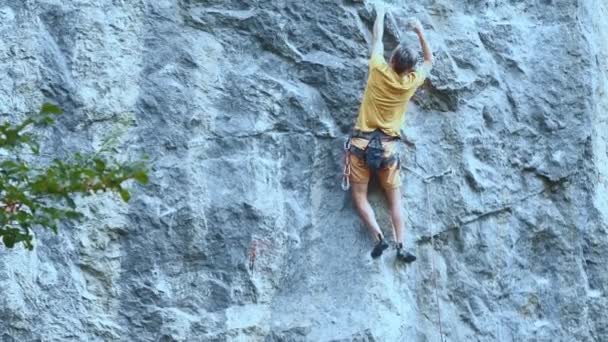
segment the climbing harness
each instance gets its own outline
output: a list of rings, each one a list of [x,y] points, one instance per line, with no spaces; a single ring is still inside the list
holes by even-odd
[[[383,141],[393,141],[400,140],[400,137],[396,136],[390,136],[378,129],[371,132],[363,132],[356,129],[351,137],[364,139],[368,141],[368,143],[364,149],[358,148],[357,146],[351,145],[350,152],[360,159],[365,161],[369,168],[374,172],[389,167],[399,160],[398,155],[396,153],[388,157],[384,157],[385,150],[382,144]]]
[[[388,157],[384,157],[385,151],[382,142],[400,140],[400,137],[390,136],[378,129],[372,132],[364,132],[356,130],[349,136],[344,144],[344,163],[342,183],[342,190],[347,191],[350,187],[350,181],[351,167],[350,154],[355,155],[358,159],[363,160],[372,172],[378,172],[378,170],[385,169],[397,163],[400,164],[399,155],[395,153]],[[351,142],[352,138],[363,138],[369,142],[364,149],[354,146]]]

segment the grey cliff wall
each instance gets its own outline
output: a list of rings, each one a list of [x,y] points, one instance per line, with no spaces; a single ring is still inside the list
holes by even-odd
[[[0,249],[0,335],[2,341],[439,341],[485,341],[608,341],[608,154],[608,4],[603,0],[453,0],[394,1],[392,10],[398,24],[411,15],[422,19],[437,59],[428,84],[417,94],[407,116],[402,153],[408,245],[420,259],[409,267],[394,264],[394,251],[375,262],[368,256],[372,243],[339,185],[341,144],[354,121],[364,85],[372,16],[371,5],[359,1],[165,0],[0,0],[0,112],[21,115],[52,99],[67,110],[56,129],[44,136],[45,159],[79,150],[94,151],[109,141],[127,159],[146,153],[152,158],[151,186],[136,188],[128,205],[111,196],[81,202],[89,218],[81,225],[65,226],[57,236],[39,231],[34,252]],[[380,192],[370,194],[384,230],[391,228]],[[398,42],[397,30],[391,29],[384,40],[388,51]],[[401,38],[414,44],[416,39],[404,31]]]

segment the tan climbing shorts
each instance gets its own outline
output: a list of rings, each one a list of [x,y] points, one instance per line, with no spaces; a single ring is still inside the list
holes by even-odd
[[[370,181],[372,172],[371,171],[364,160],[360,159],[351,153],[350,158],[351,167],[350,172],[350,183],[366,184]],[[401,181],[399,163],[397,161],[389,167],[378,171],[377,174],[380,185],[386,190],[398,188],[401,186]],[[396,152],[397,143],[394,141],[390,142],[383,142],[383,146],[387,157]],[[359,138],[353,138],[351,144],[363,149],[367,146],[367,140]]]

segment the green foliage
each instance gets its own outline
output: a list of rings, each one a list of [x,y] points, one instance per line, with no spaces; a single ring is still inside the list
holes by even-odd
[[[20,157],[23,147],[28,147],[36,155],[40,153],[40,148],[30,128],[43,128],[54,124],[54,116],[62,114],[62,110],[56,105],[44,103],[39,112],[29,117],[19,124],[13,124],[6,122],[0,124],[0,149],[9,152],[0,154],[0,238],[6,247],[11,248],[20,243],[31,250],[33,246],[32,230],[36,228],[46,228],[56,233],[60,223],[69,220],[80,220],[83,216],[77,209],[75,196],[90,196],[104,192],[113,192],[118,194],[123,201],[129,201],[131,195],[128,189],[123,186],[126,181],[133,180],[141,184],[148,184],[148,177],[146,168],[143,161],[120,163],[111,158],[103,157],[98,154],[92,155],[84,155],[77,153],[66,161],[56,159],[44,166],[30,165]]]

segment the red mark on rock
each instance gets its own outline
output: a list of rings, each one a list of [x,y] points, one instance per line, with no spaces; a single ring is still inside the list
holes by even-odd
[[[248,256],[249,266],[250,272],[254,270],[257,257],[260,255],[264,248],[266,248],[270,246],[270,242],[268,240],[260,239],[253,239],[250,246]]]

